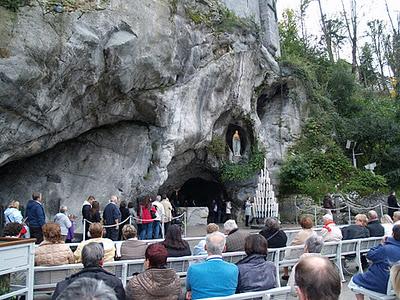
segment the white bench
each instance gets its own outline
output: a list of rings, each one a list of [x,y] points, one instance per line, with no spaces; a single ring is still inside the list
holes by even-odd
[[[205,298],[202,300],[239,300],[254,299],[271,300],[269,299],[278,300],[284,300],[288,299],[290,292],[290,287],[281,287],[279,288],[274,288],[269,290],[253,292],[249,292],[231,295],[232,296],[219,297]]]

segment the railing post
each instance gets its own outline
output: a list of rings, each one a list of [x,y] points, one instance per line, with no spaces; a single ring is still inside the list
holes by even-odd
[[[380,207],[381,216],[382,218],[384,214],[383,211],[383,207],[381,202]]]
[[[84,217],[83,222],[83,241],[85,241],[86,235],[86,220]]]
[[[186,212],[184,212],[184,227],[185,225],[184,232],[186,238],[187,235],[187,221]]]
[[[317,209],[318,208],[314,207],[314,224],[317,225]]]
[[[350,206],[347,204],[346,204],[348,208],[348,216],[349,220],[348,218],[348,223],[350,226],[351,222],[351,213]]]

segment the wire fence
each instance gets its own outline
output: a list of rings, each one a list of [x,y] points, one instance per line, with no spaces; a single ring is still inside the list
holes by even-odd
[[[345,223],[347,218],[347,224],[352,224],[352,215],[360,214],[362,213],[366,214],[368,211],[373,210],[377,211],[381,218],[385,213],[385,208],[387,209],[391,208],[397,210],[397,207],[391,207],[381,203],[374,206],[367,207],[351,203],[346,203],[345,201],[344,205],[338,208],[330,209],[325,208],[318,206],[311,206],[302,208],[296,205],[296,220],[300,216],[306,214],[313,215],[314,223],[316,225],[323,225],[322,216],[327,213],[331,213],[338,224],[341,220],[343,225]]]

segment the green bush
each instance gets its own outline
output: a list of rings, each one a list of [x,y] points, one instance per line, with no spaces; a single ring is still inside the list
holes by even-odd
[[[217,158],[224,158],[226,153],[226,144],[223,138],[221,137],[213,137],[212,141],[211,142],[208,146],[207,149],[210,153],[214,154]]]
[[[236,164],[228,162],[224,163],[221,168],[221,178],[222,182],[235,181],[242,181],[250,178],[259,172],[263,168],[264,162],[265,153],[257,148],[257,146],[253,147],[251,153],[249,162],[241,162]]]

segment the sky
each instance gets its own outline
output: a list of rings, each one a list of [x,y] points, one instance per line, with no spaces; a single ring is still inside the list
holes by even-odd
[[[359,46],[362,46],[366,40],[365,35],[367,28],[367,22],[376,19],[383,19],[387,25],[389,22],[385,5],[385,0],[357,0],[359,23],[359,30],[358,30],[360,38]],[[308,34],[317,35],[321,35],[320,16],[319,9],[317,1],[313,1],[306,12],[306,25]],[[329,18],[340,15],[342,8],[341,0],[321,0],[322,7],[324,12],[327,16]],[[283,10],[289,8],[299,12],[299,6],[300,0],[277,0],[278,20],[281,19]],[[387,0],[388,5],[391,12],[393,22],[396,22],[397,16],[400,12],[400,0]],[[350,60],[351,51],[350,46],[346,46],[341,54],[342,58]],[[351,0],[343,0],[347,8],[347,15],[350,16],[350,4]]]

